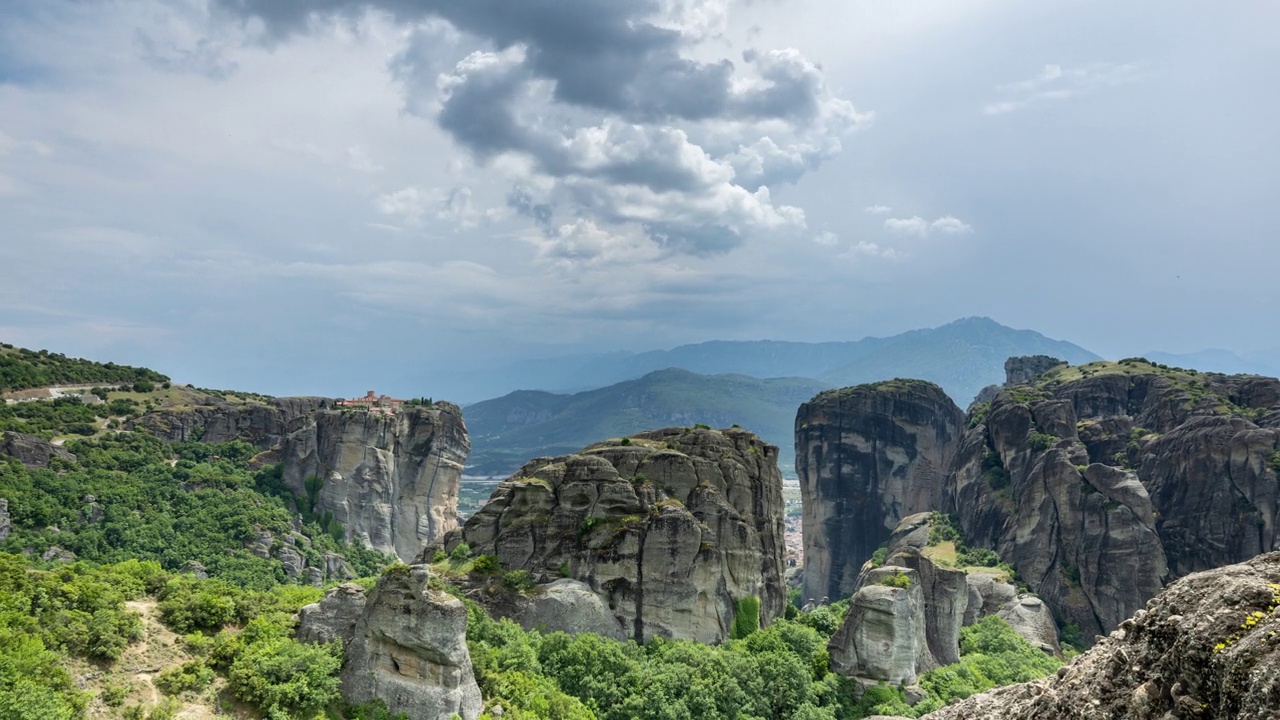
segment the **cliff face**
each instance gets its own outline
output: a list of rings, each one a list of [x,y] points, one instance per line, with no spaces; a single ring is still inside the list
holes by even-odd
[[[315,397],[274,398],[263,404],[235,405],[210,397],[209,404],[183,409],[167,409],[149,413],[128,424],[126,428],[144,431],[171,442],[198,440],[208,443],[218,443],[238,439],[246,441],[264,450],[278,445],[290,434],[301,428],[317,410],[333,407],[333,400]]]
[[[837,463],[863,493],[843,492],[828,480],[837,464],[799,466],[807,514],[837,525],[827,537],[844,538],[902,505],[910,510],[937,509],[955,515],[971,546],[995,549],[1046,602],[1059,622],[1077,624],[1084,638],[1109,631],[1158,592],[1165,583],[1186,573],[1242,560],[1275,548],[1280,486],[1280,381],[1250,376],[1222,376],[1165,368],[1136,360],[1071,367],[1036,359],[1010,364],[1010,380],[1030,380],[993,391],[991,401],[973,406],[964,430],[932,450],[933,456],[948,458],[941,489],[931,473],[889,489],[866,480],[880,464]],[[798,419],[797,447],[855,458],[865,457],[869,446],[882,457],[910,457],[919,440],[908,433],[893,434],[896,427],[952,427],[955,415],[945,404],[899,407],[902,390],[871,386],[843,392],[860,399],[822,417],[825,426],[882,428],[879,433],[844,433],[842,442],[817,442],[803,425],[807,405]],[[810,526],[822,533],[823,524],[806,525],[807,594],[843,595],[849,568],[836,542],[809,541]],[[867,536],[855,547],[869,555],[873,539]],[[904,497],[934,504],[924,508],[900,501]]]
[[[1056,678],[990,690],[924,716],[929,720],[993,720],[1013,718],[1060,720],[1097,717],[1146,719],[1187,718],[1210,720],[1277,718],[1280,706],[1280,643],[1275,642],[1280,625],[1280,553],[1267,553],[1246,563],[1193,574],[1175,582],[1094,647],[1059,670]]]
[[[783,507],[777,449],[747,431],[670,428],[593,445],[573,455],[533,460],[496,489],[488,503],[445,541],[449,550],[465,539],[473,553],[496,555],[505,570],[530,570],[541,583],[564,575],[579,580],[600,596],[629,636],[641,640],[664,636],[716,643],[728,638],[739,599],[758,597],[761,619],[766,624],[784,610],[783,565]]]
[[[483,703],[466,642],[467,611],[461,601],[447,594],[428,589],[428,567],[419,564],[400,573],[385,573],[366,600],[357,586],[341,586],[320,603],[303,609],[304,620],[300,632],[303,640],[322,641],[331,638],[349,639],[341,681],[343,696],[352,703],[363,703],[378,699],[384,701],[391,713],[404,713],[413,718],[446,718],[456,713],[466,720],[475,720],[480,714]]]
[[[441,401],[430,406],[406,408],[394,414],[357,411],[318,410],[303,426],[285,439],[282,455],[283,481],[303,502],[313,499],[316,515],[331,514],[344,527],[348,537],[359,537],[374,549],[393,554],[408,562],[425,546],[457,527],[456,512],[461,473],[470,445],[460,408]],[[311,478],[320,479],[319,487],[307,482]]]
[[[945,478],[964,426],[964,415],[938,386],[926,382],[897,380],[822,393],[800,407],[796,419],[796,467],[802,491],[806,598],[843,598],[853,591],[862,565],[889,537],[891,530],[906,516],[941,506]]]

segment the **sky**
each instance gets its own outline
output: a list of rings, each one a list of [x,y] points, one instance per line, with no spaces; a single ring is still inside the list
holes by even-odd
[[[197,385],[289,394],[359,394],[369,387],[447,398],[432,378],[555,354],[653,349],[712,339],[846,340],[934,326],[975,314],[1070,341],[1106,356],[1219,348],[1279,357],[1280,93],[1275,93],[1280,4],[1070,0],[467,0],[10,0],[0,5],[0,341],[150,366]]]

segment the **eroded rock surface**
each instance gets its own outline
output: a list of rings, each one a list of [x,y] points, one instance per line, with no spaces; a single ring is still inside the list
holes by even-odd
[[[337,639],[343,640],[344,647],[350,646],[354,636],[356,624],[364,613],[366,606],[366,594],[363,586],[347,583],[331,589],[320,602],[305,606],[300,610],[297,634],[300,641],[314,643],[327,643]]]
[[[599,595],[628,636],[645,641],[659,635],[715,643],[728,638],[739,599],[758,597],[761,620],[766,624],[784,610],[783,567],[783,506],[777,448],[744,430],[669,428],[593,445],[574,455],[534,459],[496,489],[488,503],[445,541],[448,550],[465,540],[474,553],[496,555],[505,570],[529,570],[540,583],[563,576],[578,580]]]
[[[1055,678],[990,690],[924,716],[929,720],[1012,720],[1019,717],[1043,720],[1083,720],[1087,718],[1130,718],[1134,720],[1217,720],[1272,719],[1280,717],[1280,616],[1280,553],[1267,553],[1247,562],[1198,573],[1177,580],[1106,638],[1062,668]]]
[[[429,406],[407,408],[392,414],[378,412],[323,410],[314,413],[308,423],[287,437],[283,451],[283,481],[305,503],[313,500],[316,516],[329,514],[344,527],[348,538],[359,538],[374,549],[395,555],[408,562],[425,546],[457,527],[457,502],[462,469],[471,445],[458,406],[439,401]]]
[[[427,588],[429,571],[425,565],[414,565],[406,572],[385,573],[368,597],[366,606],[356,623],[341,677],[342,692],[347,701],[358,704],[381,698],[393,714],[403,712],[412,718],[446,718],[456,712],[466,720],[476,720],[482,709],[482,698],[474,676],[466,639],[467,612],[461,601],[447,594]]]
[[[59,446],[35,436],[10,431],[0,432],[0,455],[7,455],[15,458],[28,467],[48,467],[51,461],[56,458],[70,462],[76,462],[76,456]]]
[[[314,397],[297,397],[273,398],[263,403],[232,404],[210,396],[208,404],[186,409],[170,409],[151,412],[125,425],[127,429],[144,431],[171,442],[198,440],[208,443],[218,443],[234,440],[244,440],[264,450],[281,444],[288,435],[300,429],[317,410],[333,407],[333,399]]]
[[[970,546],[996,550],[1045,603],[1058,624],[1076,624],[1085,639],[1109,632],[1174,578],[1275,549],[1280,514],[1280,380],[1250,376],[1226,376],[1162,367],[1137,359],[1070,367],[1047,359],[1010,359],[1009,384],[988,394],[989,402],[975,403],[958,433],[929,432],[931,428],[956,428],[954,409],[945,403],[903,402],[911,386],[896,382],[822,394],[797,419],[797,452],[806,509],[806,597],[849,595],[854,568],[884,539],[884,522],[911,511],[933,509],[954,514]],[[927,457],[947,459],[942,472],[917,473],[890,459],[919,457],[920,436],[937,440]],[[965,614],[990,614],[994,600],[986,598],[981,611],[972,603]],[[993,588],[974,587],[977,596]]]
[[[863,563],[889,538],[890,531],[906,516],[941,507],[946,476],[964,429],[964,414],[938,386],[923,381],[895,380],[822,393],[799,408],[796,420],[796,463],[804,504],[803,526],[805,569],[804,597],[837,599],[852,594]]]

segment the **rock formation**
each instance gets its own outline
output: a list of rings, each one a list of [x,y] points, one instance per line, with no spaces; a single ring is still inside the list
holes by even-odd
[[[6,540],[12,534],[12,522],[8,507],[8,500],[0,497],[0,541]]]
[[[1027,384],[1036,380],[1054,368],[1068,364],[1064,360],[1044,355],[1012,357],[1006,360],[1004,367],[1006,375],[1005,386],[1011,386]]]
[[[365,590],[359,585],[348,583],[331,589],[320,602],[305,606],[300,610],[297,634],[300,641],[312,643],[327,643],[341,639],[345,647],[349,647],[354,637],[356,624],[363,615],[367,604]]]
[[[279,445],[290,434],[300,429],[317,410],[333,407],[333,400],[319,397],[297,397],[273,398],[263,403],[232,404],[210,395],[206,404],[184,409],[165,409],[152,412],[126,424],[126,429],[144,431],[171,442],[198,440],[208,443],[219,443],[237,439],[246,441],[263,450]]]
[[[459,599],[428,588],[428,567],[416,564],[402,572],[388,572],[379,579],[353,629],[341,677],[341,689],[347,701],[358,704],[381,698],[393,714],[403,712],[412,718],[447,718],[455,712],[467,720],[476,720],[482,709],[482,698],[474,676],[466,639],[467,611]],[[355,603],[353,591],[348,599],[340,599],[331,593],[346,615]],[[335,629],[333,633],[341,637],[342,629]]]
[[[1280,716],[1280,594],[1280,553],[1269,553],[1244,563],[1193,574],[1176,581],[1087,652],[1075,658],[1053,678],[990,690],[924,716],[929,720],[968,720],[1120,718],[1151,720],[1194,718],[1203,720],[1274,719]]]
[[[358,538],[376,550],[397,555],[407,561],[415,557],[424,545],[437,540],[457,526],[456,512],[461,473],[470,445],[459,407],[439,401],[429,406],[411,407],[392,413],[322,409],[312,414],[304,426],[287,437],[282,454],[284,483],[304,502],[313,501],[316,516],[329,515],[344,528],[348,538]]]
[[[487,504],[444,542],[450,551],[464,540],[474,553],[495,555],[505,570],[529,570],[541,583],[563,575],[578,580],[600,596],[630,638],[646,641],[658,635],[716,643],[728,638],[739,600],[758,597],[762,622],[766,624],[784,611],[783,566],[783,507],[777,449],[747,431],[668,428],[592,445],[577,454],[532,460],[497,488]]]
[[[1012,586],[993,575],[971,573],[941,565],[929,557],[930,524],[934,513],[921,513],[904,518],[892,534],[882,567],[864,566],[844,622],[828,645],[832,671],[869,681],[912,686],[919,675],[933,668],[958,662],[960,629],[993,614],[1000,614],[1017,632],[1048,653],[1059,654],[1056,625],[1041,601],[1033,595],[1018,596]]]
[[[566,578],[554,581],[539,588],[538,592],[520,598],[519,607],[513,614],[513,619],[526,629],[535,629],[541,632],[593,633],[618,640],[627,640],[629,635],[601,598],[587,584]]]
[[[1275,549],[1280,509],[1280,381],[1253,376],[1224,376],[1157,366],[1139,358],[1071,367],[1044,358],[1014,359],[1006,365],[1010,383],[971,408],[963,430],[952,434],[957,410],[946,402],[905,402],[901,382],[826,393],[802,408],[797,420],[797,464],[806,506],[806,596],[848,596],[852,567],[878,544],[865,528],[881,528],[909,511],[935,509],[954,514],[970,545],[996,550],[1041,597],[1059,624],[1077,624],[1084,639],[1109,631],[1158,592],[1171,579]],[[942,470],[915,474],[899,460],[896,486],[879,481],[890,461],[868,462],[869,457],[909,459],[920,456],[920,431],[937,441],[927,457],[945,459]]]
[[[15,458],[28,467],[48,467],[52,459],[56,458],[70,462],[75,462],[77,457],[61,447],[35,436],[10,431],[0,432],[0,455],[7,455]]]
[[[938,386],[923,381],[897,380],[822,393],[800,407],[796,420],[796,469],[800,479],[804,510],[805,598],[848,597],[853,590],[862,566],[903,517],[941,507],[945,477],[964,427],[964,415]]]

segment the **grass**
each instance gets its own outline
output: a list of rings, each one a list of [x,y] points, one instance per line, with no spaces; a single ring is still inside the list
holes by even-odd
[[[923,555],[937,563],[950,567],[955,567],[958,556],[958,550],[954,541],[945,541],[928,547],[924,550]]]

